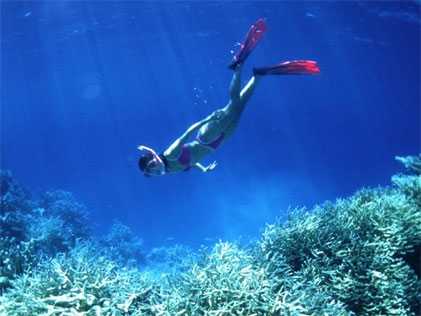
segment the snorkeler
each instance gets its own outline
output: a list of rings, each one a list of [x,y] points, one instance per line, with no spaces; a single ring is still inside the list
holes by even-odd
[[[205,172],[212,171],[217,165],[216,161],[204,167],[200,162],[203,158],[214,151],[232,135],[239,122],[241,115],[261,76],[266,75],[318,74],[320,71],[316,61],[304,60],[287,61],[269,67],[253,68],[253,75],[246,85],[241,90],[241,70],[244,62],[261,39],[266,30],[264,19],[260,19],[252,25],[232,62],[228,67],[234,71],[230,86],[230,100],[224,108],[218,109],[202,120],[193,124],[161,154],[156,153],[152,148],[141,145],[137,148],[145,153],[140,158],[138,162],[139,167],[145,176],[157,176],[175,172],[186,171],[193,167]],[[188,140],[197,132],[195,140]]]

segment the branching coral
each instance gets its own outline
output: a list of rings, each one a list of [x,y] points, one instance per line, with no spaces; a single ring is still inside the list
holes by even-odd
[[[141,238],[136,237],[129,227],[117,221],[113,223],[109,233],[99,242],[108,250],[109,256],[114,260],[124,265],[137,265],[144,262],[145,258],[145,255],[143,251],[143,242]]]
[[[27,269],[36,262],[36,258],[34,255],[34,244],[32,241],[26,242],[22,241],[18,241],[14,238],[6,237],[0,237],[0,295],[6,288],[10,286],[10,282],[19,274],[23,273]]]
[[[12,279],[29,267],[35,260],[33,255],[34,243],[25,239],[28,229],[26,219],[31,210],[32,204],[29,198],[28,192],[21,187],[13,178],[11,172],[0,170],[0,250],[0,294],[9,286]]]
[[[26,213],[30,211],[31,205],[29,198],[29,193],[26,191],[14,180],[10,171],[4,171],[0,170],[0,237],[10,237],[19,240],[24,239],[26,227],[23,219]]]
[[[293,315],[402,315],[415,316],[420,309],[421,289],[419,261],[421,253],[421,176],[417,170],[421,162],[419,156],[400,159],[416,174],[398,175],[392,178],[393,186],[389,188],[363,189],[351,197],[324,204],[310,211],[303,209],[293,210],[287,222],[268,225],[257,243],[246,250],[233,243],[220,242],[201,256],[191,256],[182,249],[159,248],[149,255],[147,262],[154,263],[162,260],[176,267],[183,266],[177,273],[168,273],[163,278],[151,278],[149,271],[124,268],[120,259],[130,257],[132,246],[138,244],[128,228],[120,224],[114,227],[111,234],[96,245],[89,243],[78,244],[67,254],[56,255],[55,259],[43,261],[35,270],[24,273],[16,280],[7,280],[12,286],[0,299],[0,314],[13,315],[158,315],[166,316],[183,315],[189,316],[232,315],[264,316]],[[44,205],[53,219],[59,212],[57,204],[48,202]],[[187,263],[179,257],[195,258]],[[120,247],[125,251],[109,254]]]
[[[85,206],[77,201],[74,197],[72,193],[60,190],[48,191],[42,197],[39,202],[39,206],[45,210],[45,215],[59,218],[64,221],[67,232],[66,235],[73,235],[75,240],[79,238],[85,238],[89,236],[90,229],[88,223],[89,214]]]
[[[319,289],[323,290],[334,299],[344,303],[348,310],[363,315],[382,314],[411,315],[419,308],[417,295],[419,295],[420,283],[417,272],[408,256],[418,253],[421,242],[421,210],[420,206],[421,182],[420,176],[401,176],[393,179],[397,187],[387,189],[363,190],[348,199],[339,200],[334,204],[326,204],[317,208],[312,212],[297,212],[285,225],[279,224],[267,226],[260,244],[262,255],[270,260],[283,257],[296,276],[306,275],[312,269],[313,280],[317,280]]]
[[[67,251],[74,243],[74,236],[66,234],[66,227],[64,222],[61,218],[54,217],[41,216],[31,217],[28,225],[28,238],[35,242],[34,252],[41,256],[53,256],[57,253]]]
[[[61,191],[48,193],[43,196],[42,203],[47,209],[40,207],[38,203],[30,199],[29,195],[13,178],[9,171],[0,171],[0,197],[1,201],[0,218],[0,290],[7,288],[13,278],[30,268],[43,256],[52,256],[59,252],[66,251],[73,246],[77,238],[83,238],[87,236],[87,227],[86,212],[83,206],[76,202],[70,194]]]
[[[143,270],[143,272],[147,273],[151,278],[156,279],[164,278],[168,276],[175,278],[181,273],[188,271],[194,263],[198,261],[199,256],[191,248],[178,244],[171,246],[166,246],[154,248],[146,255],[146,266]]]
[[[44,261],[31,273],[27,273],[12,282],[13,287],[0,298],[0,315],[124,315],[135,309],[139,312],[146,312],[141,315],[152,315],[159,296],[158,287],[149,281],[146,283],[141,274],[134,270],[126,269],[105,257],[98,255],[99,251],[91,244],[77,244],[68,254],[57,255],[54,259]]]
[[[233,244],[227,243],[218,243],[204,261],[199,264],[195,264],[188,272],[184,274],[180,283],[174,287],[170,300],[169,308],[174,308],[174,314],[176,311],[181,315],[261,315],[268,312],[269,306],[269,295],[270,283],[265,274],[264,270],[253,266],[253,258],[250,254]]]
[[[405,167],[411,171],[415,172],[417,175],[421,175],[421,154],[417,156],[413,156],[401,157],[399,156],[395,157],[395,159],[403,163]]]
[[[22,212],[30,211],[31,205],[29,198],[29,193],[25,189],[20,186],[12,176],[11,172],[9,171],[0,170],[0,217],[9,212],[21,211]]]

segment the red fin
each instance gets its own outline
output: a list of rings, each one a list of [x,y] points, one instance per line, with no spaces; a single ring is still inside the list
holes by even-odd
[[[232,62],[229,66],[230,69],[235,69],[239,64],[243,63],[253,50],[261,39],[266,31],[266,24],[264,19],[260,18],[251,26],[248,32],[244,41],[240,46],[239,50],[234,57]]]
[[[254,68],[254,75],[286,75],[309,74],[311,75],[320,73],[320,69],[316,61],[308,60],[296,60],[292,61],[288,61],[284,62],[268,67]]]

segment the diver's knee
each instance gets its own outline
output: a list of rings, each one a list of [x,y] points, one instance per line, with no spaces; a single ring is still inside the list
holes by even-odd
[[[219,121],[226,115],[226,111],[225,108],[216,110],[214,112],[213,111],[210,117],[210,122],[214,122]]]
[[[214,112],[215,116],[216,121],[217,120],[221,120],[226,114],[226,111],[223,109],[219,109]]]

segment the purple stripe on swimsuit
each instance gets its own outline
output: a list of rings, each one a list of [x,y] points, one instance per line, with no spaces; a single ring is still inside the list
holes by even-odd
[[[187,167],[188,170],[191,166],[191,153],[189,147],[183,144],[181,153],[178,159],[178,162],[182,165],[186,167]]]
[[[181,152],[179,157],[178,158],[178,162],[182,165],[186,167],[185,171],[186,170],[189,170],[191,166],[191,152],[189,147],[184,144],[181,149]],[[199,137],[197,137],[197,141],[201,144],[205,146],[209,147],[213,149],[217,149],[224,139],[225,135],[222,132],[219,137],[209,143],[202,142]]]
[[[206,143],[201,140],[199,136],[197,137],[197,141],[201,144],[205,146],[213,148],[214,150],[217,149],[224,139],[225,136],[224,133],[221,133],[218,138],[217,138],[211,142],[210,143]]]

